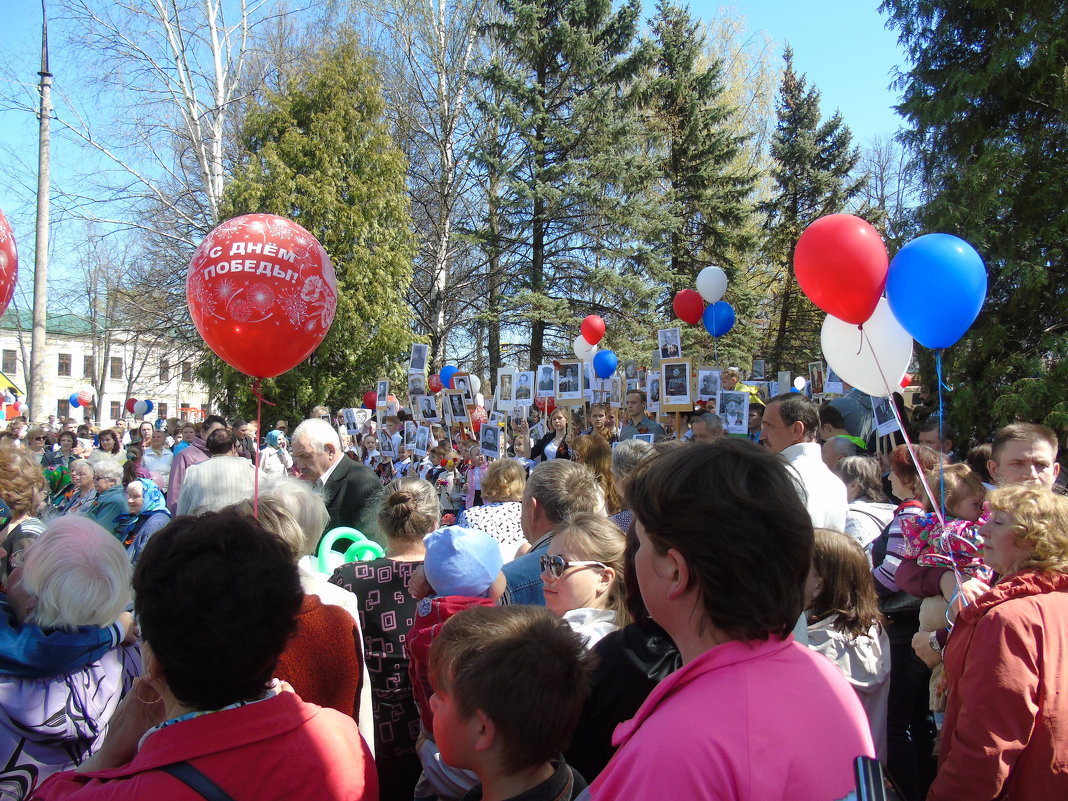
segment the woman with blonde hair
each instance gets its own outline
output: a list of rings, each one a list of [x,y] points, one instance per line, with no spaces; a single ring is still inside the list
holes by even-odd
[[[619,527],[600,514],[584,513],[572,517],[556,529],[547,553],[541,557],[543,589],[546,607],[566,621],[574,630],[585,638],[587,648],[592,648],[601,638],[630,622],[624,579],[626,537]]]
[[[618,441],[618,431],[613,423],[611,406],[606,403],[593,403],[590,407],[590,414],[589,418],[591,427],[583,433],[600,437],[610,444]]]
[[[981,530],[984,561],[1000,578],[959,613],[943,655],[949,692],[937,773],[928,800],[971,798],[1051,799],[1068,797],[1068,694],[1063,692],[1063,678],[1068,668],[1068,499],[1038,486],[1013,486],[993,491],[986,500],[992,516]]]
[[[483,531],[495,539],[499,544],[503,561],[508,562],[531,549],[522,529],[522,499],[526,481],[526,472],[522,464],[516,460],[506,458],[493,461],[488,467],[481,479],[481,494],[483,505],[462,510],[457,519],[457,525]]]
[[[613,465],[612,452],[608,440],[597,434],[589,434],[578,436],[574,448],[574,460],[590,468],[596,475],[601,485],[605,500],[606,515],[613,516],[620,512],[622,507],[621,499],[617,490],[612,470]]]

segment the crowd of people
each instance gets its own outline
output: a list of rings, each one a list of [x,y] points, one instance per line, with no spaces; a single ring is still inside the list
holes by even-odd
[[[655,420],[637,389],[619,407],[601,403],[505,419],[489,449],[484,431],[433,426],[424,447],[412,447],[405,408],[352,428],[320,406],[292,430],[281,420],[268,430],[220,415],[98,428],[70,420],[12,421],[0,435],[0,745],[0,799],[377,799],[411,801],[582,799],[844,799],[856,790],[858,757],[881,762],[904,800],[1068,798],[1068,708],[1061,687],[1068,651],[1068,500],[1059,490],[1058,436],[1044,426],[1019,421],[960,454],[955,430],[931,408],[897,408],[906,430],[880,437],[869,397],[855,390],[820,404],[797,392],[750,399],[746,434],[706,411]],[[329,533],[353,529],[378,545],[347,560]],[[746,391],[737,373],[723,371],[729,391]]]

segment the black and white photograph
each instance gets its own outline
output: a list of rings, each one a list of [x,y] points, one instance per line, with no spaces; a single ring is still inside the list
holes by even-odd
[[[555,372],[553,364],[544,364],[538,366],[537,373],[537,397],[552,397],[555,393]]]
[[[659,412],[661,399],[661,378],[659,373],[651,373],[648,380],[647,391],[647,409],[651,412]]]
[[[746,391],[721,391],[719,397],[718,413],[723,423],[724,429],[727,434],[748,434],[748,408],[751,395]]]
[[[619,407],[623,405],[623,380],[617,375],[611,378],[609,392],[608,403],[615,407]]]
[[[710,402],[714,401],[720,389],[720,371],[709,369],[698,369],[698,376],[697,400],[701,401]]]
[[[381,380],[377,382],[376,397],[376,409],[380,409],[386,406],[388,402],[389,390],[389,380]]]
[[[421,457],[426,456],[429,446],[430,435],[431,431],[429,426],[423,425],[418,425],[415,439],[415,443],[412,449],[414,453]]]
[[[824,373],[823,362],[816,362],[808,363],[809,382],[810,396],[815,397],[824,393]]]
[[[890,397],[873,398],[873,412],[876,429],[878,436],[885,436],[895,432],[900,429],[892,407]]]
[[[508,368],[502,368],[498,370],[497,383],[497,389],[495,395],[495,408],[503,410],[509,410],[513,407],[514,401],[514,392],[515,370]]]
[[[844,386],[841,378],[830,365],[827,365],[826,372],[826,378],[824,386],[825,393],[832,394],[844,394]]]
[[[403,439],[405,448],[409,450],[414,449],[418,429],[418,425],[413,420],[408,420],[404,422],[404,435]]]
[[[471,422],[465,398],[463,392],[458,389],[445,391],[446,402],[450,423],[456,425],[460,424],[468,426]]]
[[[383,459],[396,460],[398,456],[392,438],[384,434],[379,437],[379,450]]]
[[[771,389],[771,385],[776,382],[762,381],[749,381],[747,385],[756,390],[756,397],[766,404],[773,395]]]
[[[496,459],[501,458],[500,443],[502,429],[496,424],[491,425],[487,422],[482,427],[480,433],[480,448],[483,455],[489,458]]]
[[[752,368],[750,378],[755,381],[765,380],[765,359],[753,359]]]
[[[455,391],[461,392],[466,406],[475,406],[475,401],[469,374],[458,372],[453,374],[452,385]]]
[[[588,402],[594,402],[594,391],[599,389],[599,379],[597,379],[591,362],[585,361],[583,364],[583,379],[584,399]]]
[[[690,361],[685,359],[668,359],[661,362],[661,385],[664,392],[660,411],[685,411],[689,412],[693,410],[693,402],[690,379],[691,367]]]
[[[534,377],[535,373],[532,371],[517,372],[515,387],[515,396],[514,398],[516,405],[524,405],[529,406],[533,396]]]
[[[636,360],[627,360],[623,362],[623,373],[625,380],[629,381],[638,379],[638,364]]]
[[[428,351],[428,345],[424,344],[413,344],[409,364],[409,370],[415,372],[425,373],[427,363]]]
[[[415,398],[421,396],[425,396],[427,392],[426,380],[422,372],[413,372],[408,373],[408,393],[410,398]]]
[[[583,388],[582,373],[583,363],[579,360],[560,361],[557,373],[556,399],[558,403],[564,402],[579,403],[583,402]]]
[[[681,343],[681,333],[679,328],[658,329],[658,336],[659,354],[662,359],[678,358],[682,356]]]
[[[436,400],[433,396],[426,395],[420,398],[417,407],[419,411],[420,418],[425,421],[430,422],[437,423],[439,418]]]

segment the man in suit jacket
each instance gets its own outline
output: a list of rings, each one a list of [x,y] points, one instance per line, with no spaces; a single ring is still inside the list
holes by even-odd
[[[302,479],[312,484],[316,492],[322,495],[329,514],[328,530],[341,526],[354,527],[371,539],[381,539],[377,521],[377,515],[383,491],[382,485],[374,471],[344,454],[337,431],[326,421],[316,418],[305,419],[294,431],[291,440],[291,449],[294,465]]]

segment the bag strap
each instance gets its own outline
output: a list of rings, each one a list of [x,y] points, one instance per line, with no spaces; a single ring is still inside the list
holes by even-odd
[[[233,801],[235,800],[198,769],[188,762],[184,761],[164,766],[159,769],[166,772],[187,785],[208,801]]]

